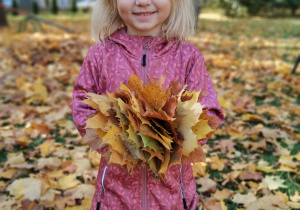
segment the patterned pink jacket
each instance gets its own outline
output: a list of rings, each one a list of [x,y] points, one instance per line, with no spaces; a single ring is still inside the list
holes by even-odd
[[[199,89],[205,90],[209,93],[199,101],[207,109],[210,116],[214,117],[222,124],[224,120],[222,112],[218,103],[217,97],[208,73],[205,67],[203,57],[197,48],[186,42],[180,42],[175,39],[167,43],[163,37],[153,37],[131,36],[126,33],[126,28],[122,28],[106,39],[105,45],[97,43],[92,45],[84,61],[73,91],[74,101],[70,104],[73,111],[73,119],[81,135],[85,135],[85,126],[86,116],[95,112],[92,108],[80,102],[87,97],[81,90],[102,94],[109,92],[114,92],[119,86],[121,82],[126,84],[131,74],[134,73],[142,78],[145,84],[147,77],[159,77],[166,73],[167,78],[164,86],[168,87],[170,82],[178,78],[181,84],[188,84],[188,89],[200,90]],[[134,210],[145,209],[156,210],[160,209],[171,210],[195,209],[198,202],[198,196],[196,190],[196,186],[192,171],[191,164],[175,165],[168,169],[166,173],[167,178],[166,182],[161,181],[157,182],[151,178],[152,172],[143,167],[141,171],[135,168],[132,175],[127,174],[127,172],[120,168],[115,166],[107,166],[104,158],[102,157],[99,169],[96,188],[91,209],[93,210],[100,209],[114,209],[121,210],[130,209]],[[104,149],[98,152],[103,153]]]

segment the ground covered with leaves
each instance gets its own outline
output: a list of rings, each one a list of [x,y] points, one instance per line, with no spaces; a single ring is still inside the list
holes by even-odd
[[[205,63],[216,89],[220,103],[225,114],[226,122],[203,148],[207,156],[207,162],[193,165],[194,174],[196,178],[198,192],[200,197],[198,209],[254,209],[300,209],[300,189],[300,86],[299,73],[291,75],[293,64],[300,51],[300,20],[278,20],[250,19],[246,20],[212,19],[213,15],[204,15],[200,22],[200,28],[190,41],[198,47],[205,57]],[[65,17],[54,21],[76,29],[80,34],[68,34],[52,28],[45,27],[47,33],[14,33],[19,19],[10,19],[11,29],[1,29],[0,42],[0,169],[0,209],[89,209],[94,191],[100,155],[95,152],[90,152],[88,146],[83,144],[73,122],[69,104],[72,99],[72,89],[89,46],[94,42],[89,37],[88,17],[83,20]]]

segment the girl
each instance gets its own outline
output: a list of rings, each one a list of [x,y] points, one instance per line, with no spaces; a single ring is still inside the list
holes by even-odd
[[[91,47],[84,61],[73,91],[74,100],[71,104],[74,121],[80,133],[84,138],[90,140],[96,137],[93,130],[85,129],[86,116],[95,113],[93,109],[80,101],[86,99],[86,95],[82,90],[99,94],[103,94],[107,92],[114,92],[122,83],[126,84],[131,74],[135,74],[142,78],[144,85],[151,76],[157,78],[166,74],[167,78],[164,85],[167,89],[171,81],[179,79],[181,85],[188,84],[188,90],[197,90],[201,89],[207,94],[198,101],[205,106],[206,113],[213,118],[211,126],[217,127],[223,123],[223,117],[214,88],[204,65],[203,57],[197,48],[183,40],[194,32],[194,14],[191,0],[97,0],[94,6],[92,17],[92,35],[98,42]],[[120,210],[131,209],[153,210],[160,209],[170,210],[193,209],[197,206],[198,200],[195,181],[193,176],[191,164],[173,165],[166,173],[167,180],[157,182],[150,177],[154,174],[144,166],[140,171],[136,167],[131,176],[124,170],[116,166],[106,165],[106,160],[102,156],[98,174],[96,190],[94,196],[91,209],[116,209]],[[97,150],[102,154],[106,149]]]

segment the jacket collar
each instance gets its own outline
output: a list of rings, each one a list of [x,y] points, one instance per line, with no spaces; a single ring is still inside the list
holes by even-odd
[[[114,32],[111,36],[106,39],[109,41],[117,44],[120,46],[128,53],[132,56],[138,58],[143,54],[144,50],[144,48],[148,45],[150,52],[151,50],[151,55],[154,57],[159,57],[164,55],[170,52],[175,49],[175,45],[179,43],[179,41],[175,38],[174,38],[169,42],[163,37],[145,36],[141,36],[129,35],[128,36],[126,27],[123,27]]]

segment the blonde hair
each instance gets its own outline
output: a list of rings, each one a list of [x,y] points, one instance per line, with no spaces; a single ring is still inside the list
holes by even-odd
[[[174,37],[181,41],[185,40],[188,37],[193,35],[194,33],[195,18],[194,15],[195,14],[192,2],[192,0],[171,0],[171,9],[169,17],[166,20],[164,24],[162,29],[164,32],[164,37],[169,41]],[[117,5],[117,0],[96,0],[92,13],[91,24],[91,29],[92,37],[97,41],[104,41],[104,39],[110,36],[114,32],[125,25],[118,12]]]

